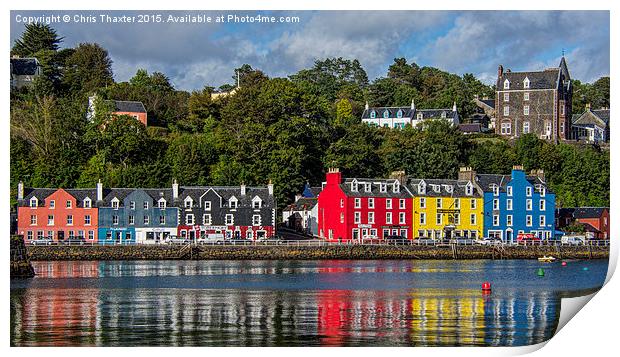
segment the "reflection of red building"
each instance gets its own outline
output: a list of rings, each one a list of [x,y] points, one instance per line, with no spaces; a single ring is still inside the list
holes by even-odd
[[[351,291],[345,290],[325,290],[320,293],[318,300],[318,335],[321,336],[321,344],[331,346],[338,346],[342,345],[346,342],[346,338],[349,331],[348,323],[351,319],[351,313],[352,307],[350,299],[351,295]]]

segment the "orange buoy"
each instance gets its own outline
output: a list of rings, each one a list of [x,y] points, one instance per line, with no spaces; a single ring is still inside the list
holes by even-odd
[[[491,285],[488,281],[484,281],[482,285],[482,289],[483,293],[490,293],[491,291]]]

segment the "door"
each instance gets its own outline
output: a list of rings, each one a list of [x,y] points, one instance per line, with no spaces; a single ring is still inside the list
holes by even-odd
[[[508,242],[512,242],[513,240],[513,231],[511,230],[507,230],[506,233],[506,241]]]

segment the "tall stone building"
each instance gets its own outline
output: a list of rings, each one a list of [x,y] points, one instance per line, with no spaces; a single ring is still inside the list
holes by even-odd
[[[563,56],[558,67],[546,69],[542,71],[522,72],[513,72],[509,69],[505,71],[501,64],[498,68],[498,75],[496,85],[496,98],[495,102],[496,116],[495,132],[500,135],[511,138],[517,138],[524,134],[531,133],[535,134],[540,138],[555,142],[570,139],[572,110],[572,84],[565,59]]]

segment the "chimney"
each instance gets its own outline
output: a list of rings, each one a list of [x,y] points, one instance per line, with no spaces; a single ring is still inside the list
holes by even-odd
[[[586,109],[586,111],[590,111],[591,109],[591,105],[590,103],[586,103],[585,107]]]
[[[399,182],[402,186],[406,185],[406,179],[407,179],[405,171],[401,170],[402,171],[393,171],[389,176],[390,179],[395,179],[399,181]]]
[[[327,173],[326,176],[326,180],[327,186],[334,185],[339,185],[342,181],[342,177],[339,168],[329,168]]]
[[[21,180],[18,184],[17,193],[17,197],[18,201],[20,201],[24,199],[24,186],[22,181]]]
[[[103,185],[100,179],[99,178],[97,185],[97,201],[103,201]]]
[[[369,109],[369,105],[367,100],[365,104],[365,110],[368,110]]]
[[[454,101],[452,111],[455,112],[457,111],[457,108],[456,101]]]
[[[241,190],[241,195],[244,196],[246,195],[246,186],[243,182],[240,186]]]
[[[274,192],[274,187],[271,180],[269,180],[269,182],[267,186],[269,195],[272,196]]]
[[[413,98],[412,97],[411,106],[411,110],[414,111],[416,107],[415,108],[415,103]]]
[[[475,182],[475,178],[476,174],[472,167],[468,166],[466,167],[460,167],[458,175],[458,179],[460,180],[469,181]]]
[[[523,165],[513,165],[513,166],[512,170],[521,171],[523,171]]]
[[[173,191],[173,200],[177,200],[178,198],[179,190],[179,186],[176,179],[173,179],[172,189]]]
[[[498,67],[498,78],[503,76],[503,67],[504,66],[500,65]]]

